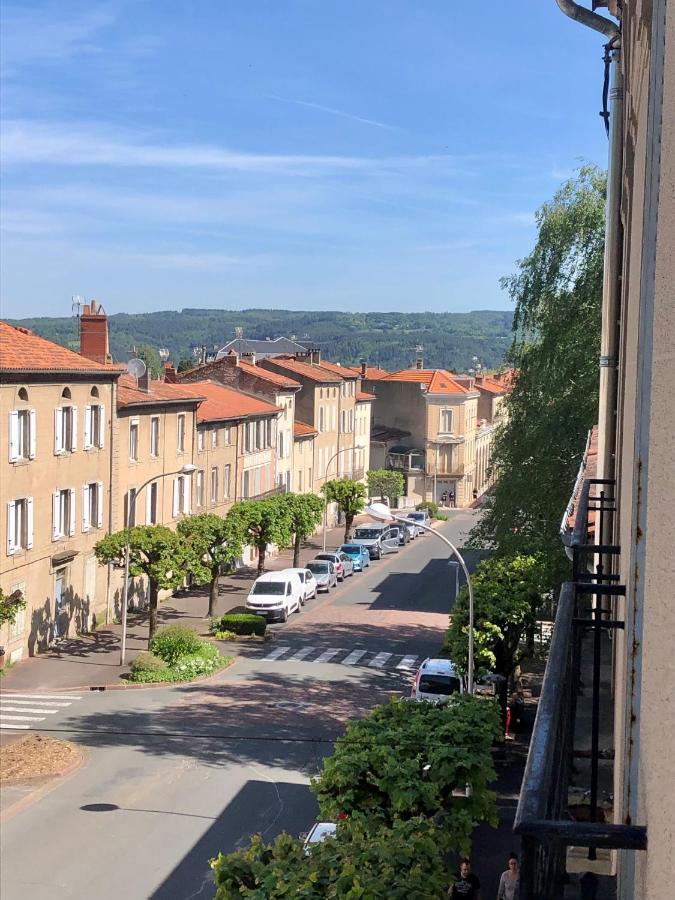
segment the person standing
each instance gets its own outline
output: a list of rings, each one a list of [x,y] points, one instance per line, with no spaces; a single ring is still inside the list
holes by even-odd
[[[450,507],[454,508],[456,504],[455,501],[455,492],[451,491],[449,495],[449,499]]]
[[[447,506],[448,498],[448,496],[447,491],[443,491],[441,498],[441,505],[445,507]]]
[[[518,900],[519,896],[519,868],[518,857],[513,853],[511,853],[508,860],[508,869],[502,873],[499,885],[497,900]]]
[[[480,879],[470,871],[470,862],[468,858],[461,859],[459,868],[449,889],[448,896],[454,900],[480,900]]]

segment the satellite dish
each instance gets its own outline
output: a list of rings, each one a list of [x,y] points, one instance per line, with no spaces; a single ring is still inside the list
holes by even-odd
[[[140,358],[133,358],[127,362],[127,371],[138,380],[146,373],[146,364]]]

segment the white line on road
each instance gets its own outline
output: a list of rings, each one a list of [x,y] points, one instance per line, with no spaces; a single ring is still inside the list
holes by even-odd
[[[20,724],[15,725],[7,724],[1,721],[0,722],[0,730],[17,730],[21,729],[26,730],[32,726]]]
[[[396,667],[396,669],[413,669],[417,659],[417,656],[405,656],[401,661]]]
[[[342,664],[347,665],[354,665],[368,652],[365,650],[355,650],[350,653],[343,661],[342,659]]]
[[[289,646],[281,646],[272,651],[266,656],[265,655],[264,660],[272,661],[278,659],[292,648]]]
[[[340,653],[343,652],[342,648],[330,648],[325,651],[318,657],[313,661],[316,663],[327,663],[333,658]]]
[[[44,717],[26,716],[8,715],[0,714],[0,721],[44,721]]]
[[[22,705],[38,705],[42,707],[59,707],[64,708],[72,705],[70,701],[65,702],[30,699],[17,699],[13,696],[9,695],[0,696],[0,704],[9,702],[10,703]]]
[[[4,715],[4,713],[8,712],[31,713],[55,714],[59,711],[56,709],[38,708],[6,706],[0,705],[0,715]]]
[[[39,694],[24,694],[20,693],[4,692],[0,696],[12,700],[16,699],[45,700],[52,700],[56,701],[65,700],[73,701],[82,699],[82,696],[77,696],[58,694],[49,694],[45,695]]]
[[[370,667],[383,667],[392,654],[385,652],[379,652],[369,664]]]
[[[317,648],[312,646],[303,648],[295,653],[289,657],[287,661],[298,661],[302,660],[311,654],[314,653]]]

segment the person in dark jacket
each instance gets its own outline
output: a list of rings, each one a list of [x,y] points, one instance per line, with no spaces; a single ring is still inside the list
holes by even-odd
[[[468,858],[464,858],[461,862],[459,868],[449,889],[448,896],[454,900],[480,900],[480,879],[470,871],[470,862]]]

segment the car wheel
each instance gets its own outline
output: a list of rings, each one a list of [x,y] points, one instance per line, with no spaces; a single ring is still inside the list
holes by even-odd
[[[288,608],[284,607],[281,618],[281,623],[286,623],[288,619]]]
[[[298,599],[297,605],[295,611],[296,614],[299,614],[304,603],[299,600]]]

